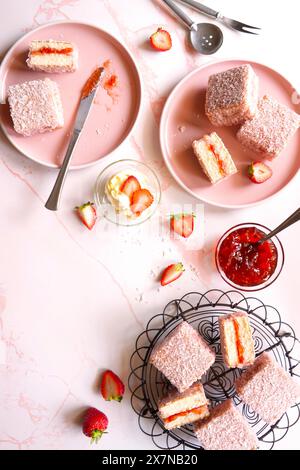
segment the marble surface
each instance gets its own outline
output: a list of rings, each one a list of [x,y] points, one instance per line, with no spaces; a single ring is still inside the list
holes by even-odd
[[[226,289],[226,285],[217,274],[213,262],[213,249],[217,238],[229,227],[240,222],[255,221],[273,227],[299,206],[299,176],[279,195],[262,205],[244,210],[226,210],[200,204],[180,189],[169,174],[163,163],[158,140],[158,123],[163,104],[173,86],[190,71],[209,59],[192,52],[187,43],[185,29],[163,8],[159,0],[25,0],[1,0],[0,55],[25,32],[41,24],[55,20],[71,19],[92,22],[108,30],[126,44],[138,63],[144,83],[143,114],[133,134],[109,159],[87,169],[70,173],[66,183],[61,210],[57,213],[47,212],[44,205],[57,173],[33,163],[12,148],[1,133],[0,138],[0,184],[2,201],[0,208],[0,377],[0,449],[90,449],[89,440],[81,434],[79,419],[83,409],[89,405],[101,408],[110,418],[109,432],[101,441],[99,449],[154,449],[151,439],[139,431],[136,417],[131,408],[128,389],[122,404],[104,402],[98,394],[99,377],[102,369],[111,368],[127,381],[130,357],[136,337],[154,314],[159,313],[168,301],[193,290],[204,291],[210,288]],[[120,228],[102,219],[91,233],[79,223],[72,210],[74,206],[92,198],[94,182],[99,172],[111,161],[127,157],[134,158],[151,164],[158,174],[163,188],[162,205],[156,221],[133,228]],[[250,24],[260,24],[264,29],[260,37],[243,35],[224,29],[224,45],[214,57],[219,58],[236,57],[263,62],[279,70],[300,90],[299,71],[295,61],[300,5],[292,0],[285,0],[285,11],[273,6],[270,13],[270,2],[227,0],[222,9],[229,16],[244,19]],[[275,284],[258,294],[262,300],[277,307],[286,321],[292,324],[300,336],[299,301],[299,227],[295,226],[280,235],[287,255],[284,270]],[[197,234],[189,243],[171,241],[165,228],[165,218],[176,203],[199,211]],[[159,26],[166,26],[173,36],[173,49],[167,54],[156,54],[147,47],[147,38]],[[186,272],[178,282],[164,288],[160,288],[157,278],[163,267],[176,260],[185,262]],[[299,449],[299,424],[277,445],[277,449]],[[223,1],[209,0],[212,7],[221,8]],[[202,21],[202,16],[194,12],[193,16]]]

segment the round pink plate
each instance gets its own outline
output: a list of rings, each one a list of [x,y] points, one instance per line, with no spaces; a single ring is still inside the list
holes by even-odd
[[[64,128],[30,137],[23,137],[14,131],[7,104],[0,105],[0,121],[2,129],[12,144],[22,153],[31,159],[49,167],[59,167],[64,157],[72,129],[82,87],[90,75],[97,66],[105,64],[107,72],[107,77],[112,74],[117,75],[117,84],[115,88],[99,87],[94,103],[72,158],[72,168],[82,168],[93,164],[111,153],[121,144],[131,131],[140,111],[141,97],[141,82],[139,73],[133,59],[127,49],[111,35],[95,26],[88,24],[70,21],[65,21],[43,25],[23,36],[9,51],[1,64],[0,73],[0,102],[5,103],[8,85],[47,77],[56,81],[59,86],[63,104],[65,124]],[[75,73],[49,74],[31,71],[26,65],[29,42],[34,39],[51,39],[72,41],[77,46],[79,54],[79,68]]]
[[[293,104],[292,97],[295,90],[285,78],[275,71],[261,64],[239,60],[224,60],[203,65],[188,75],[174,88],[165,105],[162,115],[160,127],[160,139],[162,151],[166,164],[174,178],[188,192],[200,200],[221,207],[236,208],[254,205],[259,203],[276,194],[288,184],[296,174],[299,168],[300,154],[300,132],[297,133],[282,154],[267,164],[273,168],[273,175],[271,179],[262,184],[254,184],[247,178],[247,166],[254,160],[261,160],[260,156],[244,149],[238,141],[236,135],[238,128],[234,127],[228,127],[214,128],[205,115],[204,108],[206,91],[209,75],[246,63],[250,63],[259,77],[260,83],[260,95],[269,94],[283,104],[300,113],[300,106]],[[193,153],[191,145],[193,140],[201,138],[204,134],[216,131],[223,140],[234,160],[238,169],[238,173],[215,185],[211,184],[204,175],[196,158]]]

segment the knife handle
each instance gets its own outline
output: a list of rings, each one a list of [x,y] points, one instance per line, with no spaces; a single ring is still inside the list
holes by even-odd
[[[185,12],[174,3],[173,0],[163,0],[164,3],[167,4],[170,9],[191,29],[192,28],[194,23],[185,13]]]
[[[61,193],[63,188],[67,172],[70,164],[71,158],[73,151],[78,139],[81,132],[74,129],[66,154],[59,172],[55,183],[52,191],[45,205],[48,210],[57,211],[59,205]]]
[[[194,0],[180,0],[181,2],[186,4],[190,6],[196,10],[209,16],[214,18],[218,18],[219,14],[218,12],[206,6],[201,3]]]

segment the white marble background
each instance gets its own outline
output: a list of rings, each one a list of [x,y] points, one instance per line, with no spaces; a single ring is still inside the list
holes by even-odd
[[[182,241],[173,243],[163,233],[149,232],[146,225],[136,228],[120,229],[101,220],[91,234],[79,223],[72,210],[74,206],[92,197],[92,189],[96,176],[108,162],[104,160],[94,167],[69,174],[65,189],[62,208],[57,215],[46,211],[43,206],[57,173],[34,164],[16,152],[0,134],[0,375],[0,449],[90,449],[89,440],[81,434],[78,417],[87,405],[98,407],[108,414],[110,422],[109,431],[98,447],[102,449],[154,449],[150,439],[139,431],[136,418],[130,406],[130,395],[128,391],[122,404],[103,402],[97,388],[100,370],[111,367],[126,381],[129,371],[129,359],[136,338],[151,316],[161,311],[167,302],[192,290],[204,291],[210,288],[227,288],[215,271],[213,260],[213,247],[216,240],[227,228],[239,222],[256,221],[273,227],[299,206],[299,177],[285,190],[273,199],[258,207],[232,211],[206,206],[199,220],[199,239],[187,247]],[[159,0],[0,0],[0,57],[23,33],[40,24],[53,20],[70,19],[92,22],[116,35],[131,51],[140,67],[145,87],[142,117],[131,137],[109,160],[130,157],[151,163],[158,173],[163,185],[162,215],[167,213],[173,203],[194,204],[198,202],[183,192],[175,183],[164,166],[158,143],[158,122],[163,103],[174,85],[189,72],[208,59],[191,52],[186,42],[186,31],[161,5]],[[263,26],[263,34],[258,37],[237,34],[224,28],[225,41],[216,58],[236,57],[264,62],[282,72],[300,90],[298,58],[300,3],[292,0],[285,0],[283,9],[272,1],[206,0],[210,5],[230,16]],[[291,322],[300,336],[299,297],[299,227],[295,226],[281,235],[286,255],[284,271],[274,285],[258,294],[261,299],[277,307],[286,321]],[[174,45],[172,51],[166,55],[156,54],[144,47],[145,41],[158,26],[165,26],[172,33]],[[164,265],[181,259],[188,269],[181,280],[165,288],[160,288],[156,279]],[[299,449],[299,424],[275,448]],[[192,12],[193,16],[203,20],[202,15]]]

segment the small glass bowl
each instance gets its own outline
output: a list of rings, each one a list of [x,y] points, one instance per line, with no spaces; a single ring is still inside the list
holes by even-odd
[[[123,159],[109,165],[100,173],[96,181],[94,192],[94,197],[101,214],[105,216],[110,221],[118,225],[129,226],[139,225],[149,219],[155,212],[160,202],[161,196],[161,187],[157,176],[153,170],[146,164],[136,160],[130,159]],[[144,177],[147,182],[147,187],[153,196],[154,200],[151,206],[142,213],[139,217],[133,218],[129,218],[124,214],[118,213],[106,196],[105,189],[107,182],[116,174],[123,171],[128,171],[130,174],[130,169],[134,173],[132,174],[139,173]]]
[[[229,229],[219,240],[216,247],[215,254],[215,258],[216,266],[220,274],[224,281],[232,287],[239,290],[243,291],[252,292],[261,290],[267,287],[273,283],[278,277],[282,270],[284,263],[284,252],[282,244],[276,236],[272,237],[272,241],[275,246],[277,253],[277,264],[275,269],[272,275],[263,283],[258,285],[252,286],[241,286],[235,283],[226,276],[220,265],[218,256],[221,244],[229,234],[238,229],[254,227],[263,232],[267,235],[271,230],[263,225],[255,223],[244,223],[235,226]]]

